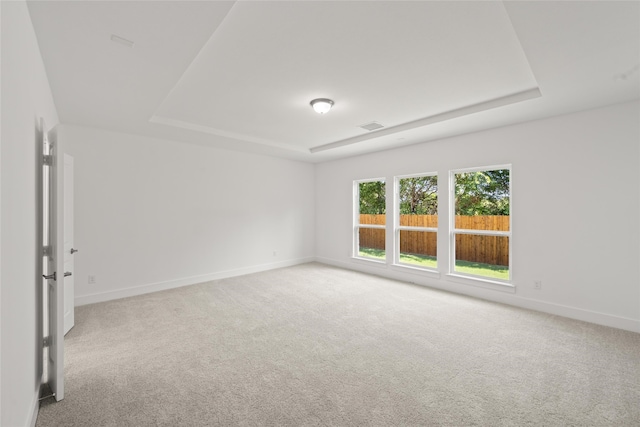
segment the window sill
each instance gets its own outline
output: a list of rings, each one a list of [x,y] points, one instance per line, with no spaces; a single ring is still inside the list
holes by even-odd
[[[495,290],[504,292],[515,293],[516,287],[514,284],[476,277],[457,274],[450,273],[446,274],[447,280],[458,283],[477,287],[481,287],[487,289]]]
[[[371,263],[383,266],[387,264],[385,260],[363,257],[356,256],[352,256],[352,260],[363,263]]]
[[[424,268],[416,267],[410,265],[404,264],[392,264],[391,266],[393,270],[401,271],[407,273],[429,277],[437,279],[441,279],[441,275],[439,271]]]

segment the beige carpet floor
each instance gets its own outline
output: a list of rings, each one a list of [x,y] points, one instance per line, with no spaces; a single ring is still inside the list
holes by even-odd
[[[36,426],[419,426],[640,426],[640,334],[609,328],[443,292],[313,263],[77,308],[76,325],[65,339],[66,398],[61,402],[43,401]]]

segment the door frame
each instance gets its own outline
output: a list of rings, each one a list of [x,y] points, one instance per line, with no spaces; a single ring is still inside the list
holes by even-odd
[[[64,190],[63,211],[64,233],[62,240],[63,248],[64,277],[62,282],[64,298],[63,311],[64,334],[66,335],[75,324],[74,303],[74,274],[75,270],[74,241],[74,226],[73,222],[74,218],[74,158],[70,155],[64,152],[62,164],[64,180],[63,182]],[[72,233],[70,241],[68,245],[66,241],[68,232]]]
[[[41,308],[46,312],[48,331],[42,342],[43,356],[46,352],[47,368],[47,382],[57,401],[64,399],[64,151],[62,145],[57,137],[57,132],[55,128],[48,132],[41,118],[43,156],[41,156],[41,172],[49,175],[48,190],[49,194],[48,201],[48,238],[43,253],[47,258],[46,270],[43,275],[48,275],[45,279],[47,292],[47,304]],[[44,149],[47,139],[52,149],[47,153]],[[40,209],[44,224],[44,209]],[[44,191],[44,178],[41,182]]]

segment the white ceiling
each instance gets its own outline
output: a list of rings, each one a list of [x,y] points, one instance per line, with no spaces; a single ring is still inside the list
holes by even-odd
[[[640,98],[640,2],[492,1],[371,1],[228,2],[222,1],[29,1],[29,7],[61,122],[77,124],[222,148],[248,151],[316,162],[466,133]],[[317,97],[332,98],[336,106],[324,116],[314,112],[308,102]],[[358,126],[375,121],[386,127],[370,132]],[[134,42],[133,48],[111,41],[112,34]]]

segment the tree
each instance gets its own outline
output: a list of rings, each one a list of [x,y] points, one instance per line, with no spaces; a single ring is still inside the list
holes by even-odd
[[[385,181],[372,181],[370,182],[363,182],[359,183],[359,204],[360,214],[386,214]]]
[[[429,215],[437,215],[438,211],[437,196],[437,176],[425,176],[423,177],[404,178],[400,180],[399,196],[400,202],[400,214]]]
[[[468,216],[479,215],[509,215],[510,207],[510,199],[509,195],[510,183],[510,171],[507,169],[494,170],[455,174],[455,214]]]

